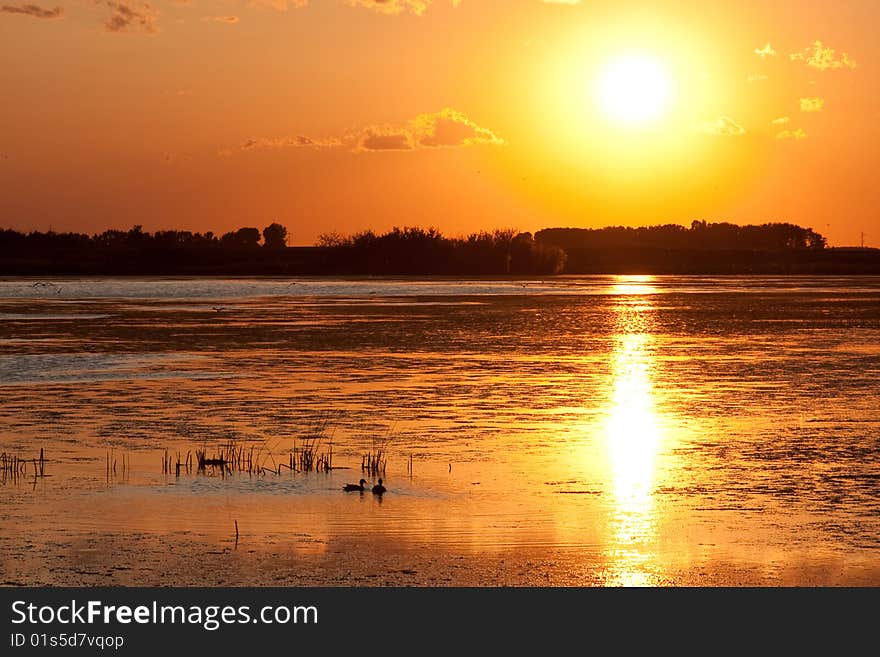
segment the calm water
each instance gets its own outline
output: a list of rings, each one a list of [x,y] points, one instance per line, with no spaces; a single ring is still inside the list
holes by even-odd
[[[5,481],[0,488],[0,525],[0,579],[22,580],[40,570],[42,581],[53,584],[52,569],[20,557],[26,550],[64,562],[67,547],[88,536],[180,538],[227,546],[236,519],[253,549],[282,545],[303,556],[329,551],[337,544],[390,545],[401,551],[476,554],[560,550],[585,570],[601,565],[604,584],[657,584],[678,568],[724,564],[779,572],[798,564],[874,572],[880,547],[880,278],[577,277],[547,280],[71,279],[8,279],[0,281],[0,450],[32,458],[45,448],[48,478]],[[336,469],[329,473],[215,476],[162,474],[162,455],[224,444],[257,445],[267,469],[288,462],[295,440],[326,420]],[[361,454],[382,437],[388,438],[387,496],[342,494],[341,484],[360,479]],[[106,474],[109,449],[118,471]]]

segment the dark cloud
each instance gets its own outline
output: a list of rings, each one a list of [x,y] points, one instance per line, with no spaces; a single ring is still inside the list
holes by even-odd
[[[293,137],[267,138],[252,138],[247,140],[240,145],[241,150],[284,148],[329,148],[342,145],[343,140],[336,138],[314,138],[303,135],[298,135]]]
[[[151,34],[159,33],[155,23],[157,13],[148,3],[144,3],[139,7],[124,0],[119,1],[113,0],[104,0],[103,4],[111,8],[111,13],[105,22],[105,30],[116,33],[134,31],[140,29]]]
[[[229,15],[231,16],[206,16],[202,18],[202,21],[211,22],[217,22],[229,24],[234,24],[239,22],[239,16]]]
[[[65,12],[64,8],[58,6],[51,9],[46,9],[34,4],[25,4],[21,5],[4,5],[0,8],[0,12],[25,15],[41,19],[58,19],[63,17]]]
[[[397,132],[381,127],[372,127],[364,130],[359,139],[355,150],[362,151],[408,150],[414,150],[414,145],[412,139],[411,134],[407,132]]]

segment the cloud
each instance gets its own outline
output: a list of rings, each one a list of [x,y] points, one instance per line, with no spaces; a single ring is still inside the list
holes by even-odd
[[[798,128],[790,131],[790,129],[781,131],[776,134],[776,139],[786,139],[801,140],[807,138],[807,134],[802,128]]]
[[[230,24],[234,24],[239,22],[239,16],[230,15],[232,16],[205,16],[200,20],[207,22],[216,22]]]
[[[292,137],[260,138],[250,138],[239,145],[240,150],[295,148],[321,149],[348,146],[354,152],[383,151],[410,151],[421,149],[471,146],[480,144],[501,145],[507,143],[494,132],[477,124],[460,111],[450,108],[445,108],[437,112],[422,114],[402,125],[370,125],[346,136],[317,138],[301,135]],[[227,149],[222,149],[224,157],[232,152]]]
[[[348,4],[352,6],[360,6],[375,10],[381,13],[393,15],[399,14],[405,11],[409,11],[417,15],[422,15],[430,5],[433,0],[348,0]]]
[[[182,154],[174,152],[167,152],[163,154],[162,158],[165,163],[169,165],[175,164],[181,161],[188,161],[192,160],[192,156],[187,154]]]
[[[269,7],[278,11],[286,11],[291,7],[295,9],[301,8],[308,5],[308,0],[250,0],[249,4],[253,5]]]
[[[791,119],[787,116],[783,116],[772,120],[771,123],[775,125],[784,125],[789,123]]]
[[[427,148],[471,146],[479,144],[502,145],[506,142],[491,130],[478,125],[461,112],[450,108],[444,108],[438,112],[419,115],[405,126],[370,126],[362,130],[356,141],[355,152],[386,150],[411,150]]]
[[[391,127],[381,126],[373,126],[364,129],[357,141],[356,151],[410,150],[414,150],[415,146],[409,133],[405,131],[397,131]]]
[[[36,18],[52,20],[62,18],[65,12],[64,8],[58,6],[51,9],[45,9],[37,5],[31,4],[25,4],[21,5],[4,5],[0,8],[0,12],[6,13],[26,15]]]
[[[129,5],[129,0],[104,0],[103,4],[111,8],[111,14],[104,23],[106,31],[117,33],[133,31],[139,29],[151,34],[159,33],[159,29],[155,26],[155,20],[158,14],[149,4],[145,3],[138,9],[133,3]]]
[[[252,138],[247,140],[240,145],[241,150],[264,149],[291,148],[330,148],[339,146],[344,144],[344,140],[337,138],[313,138],[302,135],[292,137],[270,138]]]
[[[835,50],[824,45],[821,41],[817,40],[813,45],[797,53],[793,53],[789,55],[791,61],[803,61],[808,66],[815,68],[820,71],[825,71],[831,69],[844,69],[842,68],[854,69],[857,67],[857,63],[849,57],[848,53],[843,52],[839,58]]]
[[[396,15],[405,12],[410,12],[419,16],[423,15],[428,8],[433,4],[434,0],[346,0],[350,6],[356,6],[365,7],[389,15]],[[451,4],[456,7],[460,4],[462,0],[451,0]]]
[[[699,131],[708,134],[718,136],[739,136],[745,134],[745,129],[734,121],[731,117],[723,116],[712,121],[707,122],[699,126]]]
[[[758,73],[751,74],[747,77],[748,82],[757,82],[767,80],[768,76],[766,74]]]
[[[752,52],[757,55],[762,59],[769,57],[777,56],[777,52],[768,41],[765,46],[759,49],[756,49]]]
[[[822,110],[825,102],[823,98],[819,97],[811,97],[809,98],[800,98],[800,108],[802,112],[818,112]]]

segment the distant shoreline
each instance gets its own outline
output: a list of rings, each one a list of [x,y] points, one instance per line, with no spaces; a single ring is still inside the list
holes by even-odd
[[[785,275],[789,274],[880,275],[880,249],[831,247],[815,251],[690,250],[621,248],[617,249],[568,249],[566,265],[558,273],[540,272],[481,271],[466,267],[459,268],[421,267],[417,262],[408,267],[390,263],[377,267],[366,267],[367,263],[350,261],[330,247],[287,247],[272,253],[229,252],[214,254],[207,258],[202,254],[178,250],[161,253],[120,252],[101,254],[72,253],[48,258],[23,257],[7,254],[0,256],[0,276],[77,276],[81,275],[180,276],[432,276],[471,276],[552,277],[564,275],[661,275]]]

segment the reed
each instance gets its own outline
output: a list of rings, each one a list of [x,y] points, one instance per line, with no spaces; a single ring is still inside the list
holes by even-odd
[[[178,452],[175,459],[165,448],[162,458],[162,470],[164,474],[174,473],[177,478],[183,473],[189,473],[194,469],[199,474],[219,474],[223,476],[234,474],[246,474],[250,476],[281,475],[285,470],[291,473],[302,472],[330,472],[333,468],[333,433],[329,415],[319,419],[300,437],[293,439],[293,445],[286,460],[275,459],[280,441],[270,444],[268,439],[245,444],[232,440],[215,447],[210,452],[207,443],[187,451],[185,456]]]
[[[276,462],[272,453],[276,446],[267,446],[267,441],[242,446],[232,439],[209,454],[206,444],[187,453],[187,457],[181,462],[181,467],[189,473],[194,461],[197,473],[204,474],[210,471],[224,475],[236,473],[247,474],[251,476],[264,474],[268,472],[280,475],[282,467],[288,467],[292,470],[292,455],[290,461],[291,465]]]
[[[332,441],[333,431],[330,426],[330,418],[326,416],[319,419],[301,439],[300,445],[295,438],[292,459],[294,466],[302,472],[328,472],[333,469],[332,460],[333,456],[332,449]],[[326,443],[327,451],[322,453],[321,449]]]
[[[118,457],[115,453],[115,449],[110,449],[105,452],[105,474],[107,482],[126,481],[130,481],[130,455],[123,451]],[[163,472],[170,471],[170,456],[169,458],[166,451],[163,460]]]
[[[390,443],[393,438],[393,432],[390,428],[387,433],[379,439],[372,438],[370,450],[362,455],[361,470],[373,476],[384,475],[386,469],[388,448]]]

